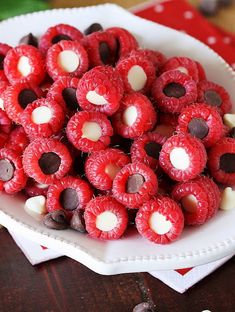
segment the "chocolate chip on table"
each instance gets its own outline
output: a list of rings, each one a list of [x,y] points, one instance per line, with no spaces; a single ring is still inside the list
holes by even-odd
[[[36,94],[33,90],[29,89],[25,89],[21,91],[18,96],[18,101],[21,107],[24,109],[28,106],[27,105],[31,103],[37,99],[38,99],[37,95]]]
[[[188,130],[191,135],[196,137],[200,139],[201,139],[205,138],[208,134],[209,130],[209,128],[205,120],[200,118],[194,118],[189,122],[188,126]]]
[[[59,199],[61,206],[66,210],[74,210],[77,208],[78,208],[79,203],[79,199],[76,190],[71,188],[65,188],[61,193]]]
[[[59,168],[61,163],[61,159],[56,153],[52,152],[47,152],[49,153],[43,153],[38,162],[41,169],[43,173],[47,175],[52,174],[58,171]]]
[[[226,173],[235,173],[235,154],[233,153],[224,153],[220,158],[220,169],[224,171]]]
[[[173,82],[168,84],[164,87],[163,91],[166,96],[171,97],[179,98],[185,95],[186,93],[185,87],[178,83]]]
[[[152,312],[152,310],[149,303],[147,302],[143,302],[139,304],[134,307],[133,312]]]
[[[87,35],[88,35],[95,32],[100,31],[104,30],[103,29],[102,25],[98,23],[94,23],[92,24],[88,27],[88,28],[84,30],[84,34]]]
[[[235,138],[235,127],[233,127],[230,131],[230,137]]]
[[[14,166],[12,162],[6,159],[1,159],[0,162],[0,180],[4,182],[8,181],[12,179],[14,175],[14,170],[15,170]]]
[[[152,141],[151,141],[147,143],[146,143],[144,147],[144,149],[148,156],[150,156],[155,159],[159,159],[159,155],[162,148],[162,145],[156,142]]]
[[[30,33],[26,35],[20,39],[19,44],[20,45],[24,44],[29,45],[31,45],[35,47],[38,47],[38,39],[31,33]]]
[[[78,103],[76,96],[76,89],[74,88],[68,88],[70,87],[66,88],[62,91],[62,95],[64,100],[66,103],[67,107],[71,109],[71,110],[75,110],[79,108]]]
[[[107,64],[109,64],[110,54],[110,50],[108,44],[105,42],[101,42],[99,45],[99,51],[102,62],[106,65]]]
[[[81,209],[77,210],[76,210],[73,214],[72,218],[70,222],[70,227],[75,230],[81,233],[86,233],[84,217],[83,218],[83,213]]]
[[[126,192],[129,193],[137,193],[140,189],[145,181],[144,177],[140,174],[137,173],[137,174],[130,175],[127,181],[126,186]]]
[[[0,54],[0,70],[3,70],[3,66],[5,55]]]
[[[206,103],[212,106],[214,106],[218,107],[222,104],[222,100],[220,96],[216,91],[212,90],[207,90],[206,92],[205,90],[204,96]]]
[[[73,40],[68,36],[64,34],[58,34],[60,35],[56,35],[56,36],[52,38],[51,42],[54,44],[55,44],[62,40],[71,40],[69,41]]]
[[[62,230],[68,228],[69,226],[65,213],[61,210],[56,210],[44,216],[43,222],[45,226],[51,229],[60,230]]]
[[[202,14],[206,16],[212,16],[216,14],[218,10],[218,0],[201,0],[200,2],[199,9]]]

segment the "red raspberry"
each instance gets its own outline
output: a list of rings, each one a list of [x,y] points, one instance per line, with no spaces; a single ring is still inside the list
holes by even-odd
[[[5,111],[0,108],[0,132],[6,133],[6,134],[10,133],[12,126],[12,122],[10,118],[8,116]]]
[[[87,204],[84,215],[86,227],[87,231],[91,237],[106,240],[112,240],[120,238],[126,230],[128,222],[128,216],[127,211],[124,206],[117,202],[113,197],[109,196],[101,196],[93,199]]]
[[[96,32],[92,33],[84,38],[83,43],[87,51],[89,59],[89,63],[91,67],[93,67],[101,65],[111,65],[114,63],[114,59],[117,45],[115,38],[112,34],[105,31],[98,31],[100,32]]]
[[[4,147],[5,147],[7,140],[8,142],[8,136],[9,138],[8,134],[4,133],[1,133],[0,131],[0,149]]]
[[[23,165],[24,169],[28,176],[34,178],[38,183],[47,184],[53,184],[57,179],[61,179],[69,170],[72,164],[72,160],[69,151],[66,146],[59,141],[55,139],[44,139],[40,138],[35,140],[28,145],[24,151],[23,156]]]
[[[205,148],[199,139],[195,138],[190,135],[186,134],[177,134],[167,139],[161,150],[159,160],[159,164],[163,169],[173,180],[180,181],[186,181],[194,178],[202,172],[206,164],[207,156]]]
[[[0,190],[4,190],[6,193],[10,194],[14,194],[18,192],[24,188],[26,184],[27,180],[27,177],[24,172],[22,164],[22,159],[20,154],[13,150],[5,148],[0,149]]]
[[[45,69],[44,60],[39,50],[33,46],[29,45],[21,45],[9,50],[4,60],[4,72],[11,84],[30,82],[32,83],[39,84],[42,82],[45,76]]]
[[[145,134],[144,134],[134,141],[131,147],[131,158],[132,162],[142,162],[154,170],[158,167],[158,164],[159,156],[162,146],[165,142],[166,138],[157,133],[151,132],[153,133],[149,132]]]
[[[223,138],[217,142],[210,150],[208,154],[208,166],[211,174],[215,179],[218,182],[228,185],[234,185],[235,183],[235,140],[232,138]]]
[[[164,65],[161,70],[162,73],[171,70],[179,70],[179,71],[188,75],[194,80],[197,82],[198,82],[199,78],[198,71],[198,67],[195,61],[187,57],[172,57],[168,59]]]
[[[0,69],[0,97],[2,100],[2,94],[9,85],[10,85],[8,80],[6,76],[5,75],[3,70],[1,71]],[[2,105],[3,107],[3,103],[0,103],[0,107],[3,108]]]
[[[155,132],[166,138],[168,138],[172,136],[176,130],[176,128],[178,124],[178,115],[174,114],[164,113],[159,113],[158,116],[158,122],[153,132]]]
[[[5,146],[6,148],[15,150],[16,151],[21,154],[22,154],[27,145],[30,143],[28,138],[22,126],[19,126],[12,130],[8,138],[7,142]]]
[[[90,182],[95,187],[100,190],[108,190],[112,188],[113,180],[120,169],[130,162],[129,157],[125,153],[118,149],[107,148],[107,149],[96,152],[91,154],[87,159],[85,164],[85,168],[86,176]]]
[[[48,28],[46,32],[41,36],[39,43],[39,49],[45,54],[50,47],[55,44],[62,40],[72,40],[78,41],[82,39],[83,35],[79,30],[72,26],[65,24],[59,24],[52,27]]]
[[[0,43],[0,72],[4,73],[3,69],[4,61],[6,55],[9,50],[13,48],[12,47],[6,44],[2,43]]]
[[[123,84],[121,78],[115,69],[109,66],[98,66],[85,73],[83,77],[79,80],[77,91],[77,98],[78,102],[82,109],[89,111],[95,111],[103,113],[107,115],[111,115],[115,113],[118,109],[120,104],[119,103],[123,95]]]
[[[76,96],[76,92],[78,85],[79,79],[75,77],[60,77],[53,83],[49,89],[47,94],[47,98],[55,100],[57,103],[61,104],[61,106],[65,108],[65,107],[69,110],[73,111],[79,109],[79,105]]]
[[[66,133],[69,140],[76,148],[84,152],[91,152],[101,150],[106,148],[110,143],[110,138],[113,134],[113,130],[110,122],[104,114],[97,112],[92,112],[82,111],[73,115],[69,121],[67,125]]]
[[[122,136],[126,138],[137,138],[146,132],[151,130],[154,126],[156,122],[157,116],[152,104],[148,98],[140,93],[136,93],[126,94],[123,98],[119,109],[112,119],[113,125],[115,132]]]
[[[224,128],[223,121],[217,110],[212,107],[202,103],[203,104],[194,104],[184,109],[179,117],[177,130],[178,132],[189,133],[194,136],[202,140],[202,143],[207,147],[213,146],[224,134]]]
[[[206,75],[205,71],[203,67],[199,62],[195,61],[195,62],[197,66],[198,71],[198,75],[199,81],[204,80],[206,80]]]
[[[16,85],[8,87],[5,91],[4,94],[4,107],[7,114],[14,122],[19,123],[20,123],[20,117],[22,113],[29,103],[31,103],[41,97],[42,97],[43,93],[42,93],[41,89],[34,84],[30,83],[17,83]]]
[[[152,95],[158,106],[160,110],[164,112],[175,113],[180,113],[184,107],[185,108],[197,100],[197,89],[196,82],[187,75],[177,70],[172,70],[170,71],[164,72],[161,76],[157,78],[153,85],[152,91]]]
[[[140,234],[144,237],[153,242],[157,244],[166,244],[178,239],[183,230],[184,226],[184,217],[182,212],[180,208],[176,202],[168,197],[162,197],[151,200],[143,204],[143,206],[138,210],[137,215],[135,220],[137,229]]]
[[[121,203],[125,206],[131,208],[139,208],[144,202],[148,200],[153,196],[157,194],[158,186],[158,182],[157,177],[153,171],[149,167],[142,163],[136,162],[137,163],[128,164],[121,169],[117,174],[113,181],[113,196]]]
[[[221,86],[212,82],[205,80],[199,82],[198,87],[198,102],[203,102],[208,104],[217,108],[220,114],[223,115],[231,110],[232,106],[231,100],[229,95],[227,91]]]
[[[46,58],[46,63],[47,71],[51,78],[55,80],[62,76],[81,77],[88,69],[88,57],[87,53],[82,44],[77,41],[67,41],[63,40],[49,48]]]
[[[151,88],[156,77],[155,72],[155,68],[152,62],[146,58],[132,55],[134,56],[129,56],[119,61],[116,67],[117,70],[123,79],[125,92],[129,93],[130,92],[137,91],[143,93],[147,93]]]
[[[67,176],[57,181],[52,185],[50,185],[48,189],[47,196],[46,206],[48,212],[52,212],[56,210],[63,210],[68,217],[72,217],[73,212],[76,210],[85,208],[86,204],[92,199],[93,193],[89,184],[85,181],[77,177]]]
[[[24,191],[26,194],[26,195],[30,197],[39,196],[41,195],[46,197],[47,195],[48,187],[50,187],[46,184],[42,184],[38,183],[32,179],[30,178],[29,178],[26,185],[24,189]]]

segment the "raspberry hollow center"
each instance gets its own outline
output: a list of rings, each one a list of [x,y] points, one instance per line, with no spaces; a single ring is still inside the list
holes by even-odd
[[[54,36],[51,41],[54,45],[55,44],[62,40],[70,40],[72,39],[68,36],[64,34],[59,34],[55,36]]]
[[[74,72],[78,67],[80,63],[80,60],[77,54],[74,52],[70,50],[65,50],[61,52],[60,52],[57,59],[58,63],[62,69],[66,72]]]
[[[44,174],[49,175],[54,173],[58,171],[61,163],[61,159],[56,153],[52,152],[47,152],[49,153],[43,153],[38,162],[41,169]]]
[[[181,203],[184,209],[185,210],[190,213],[195,213],[197,210],[197,206],[198,202],[195,196],[191,194],[186,196],[185,196],[181,199]]]
[[[105,173],[113,180],[117,174],[120,170],[121,168],[114,164],[110,163],[111,164],[106,165],[105,169]]]
[[[86,138],[92,141],[97,142],[100,138],[102,135],[102,130],[99,124],[95,122],[86,122],[83,124],[82,131],[82,138]]]
[[[177,147],[173,149],[170,154],[170,161],[173,167],[179,170],[185,170],[189,167],[190,163],[190,159],[184,148],[178,147]]]
[[[75,190],[71,188],[65,188],[61,193],[59,199],[59,201],[62,207],[67,210],[73,210],[77,208],[79,204],[79,199],[76,190]]]
[[[137,118],[138,114],[136,107],[133,105],[131,106],[130,106],[124,111],[123,116],[123,120],[124,124],[128,126],[132,126],[135,122]]]
[[[97,216],[96,221],[96,226],[99,230],[104,231],[110,231],[114,229],[117,225],[118,224],[118,220],[116,215],[110,211],[105,211],[103,212]]]
[[[145,181],[144,177],[140,174],[134,174],[129,176],[126,185],[126,192],[129,193],[138,193]]]
[[[152,230],[156,233],[160,235],[163,235],[169,232],[172,226],[172,224],[171,222],[167,220],[165,216],[157,212],[153,212],[149,219],[149,225]]]
[[[147,76],[144,70],[141,66],[137,65],[133,65],[129,70],[127,76],[128,81],[134,91],[139,91],[143,89],[147,81]]]
[[[21,56],[18,61],[17,68],[17,69],[20,73],[21,75],[25,77],[29,75],[31,72],[31,66],[29,60],[29,58],[25,56]]]
[[[36,107],[38,108],[34,109],[31,115],[31,117],[32,121],[36,124],[43,124],[47,123],[51,120],[52,116],[52,112],[51,109],[46,106],[42,106],[40,107]]]
[[[14,166],[12,162],[6,159],[1,159],[0,162],[0,180],[4,182],[6,182],[12,179],[14,175],[14,170],[15,170]]]
[[[169,97],[179,98],[185,95],[186,93],[185,87],[178,83],[173,82],[168,84],[164,87],[163,92],[164,94]]]

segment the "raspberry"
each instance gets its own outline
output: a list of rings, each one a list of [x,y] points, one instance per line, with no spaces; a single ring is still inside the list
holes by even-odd
[[[8,86],[10,85],[8,80],[5,75],[3,71],[0,70],[0,99],[2,99],[3,95],[3,93]],[[0,108],[3,108],[3,103],[0,102]]]
[[[154,173],[149,167],[142,163],[136,162],[137,163],[128,164],[121,169],[117,174],[113,181],[113,196],[121,203],[125,206],[131,208],[139,208],[145,201],[149,200],[152,196],[156,195],[158,187],[158,182],[157,177]]]
[[[4,147],[5,147],[7,140],[8,142],[8,136],[9,138],[8,134],[4,133],[1,133],[0,131],[0,149]]]
[[[47,195],[48,188],[49,186],[45,184],[42,184],[38,183],[32,179],[30,178],[29,178],[26,185],[24,189],[24,191],[26,194],[26,195],[30,197],[39,196],[41,195],[46,197]]]
[[[180,113],[184,107],[185,108],[197,100],[197,89],[196,82],[192,78],[185,74],[177,70],[172,70],[170,71],[164,72],[161,76],[157,78],[153,85],[152,90],[152,95],[158,106],[161,111],[171,113]]]
[[[177,134],[167,139],[161,150],[159,160],[159,164],[163,169],[173,180],[180,181],[186,181],[194,178],[202,172],[206,164],[207,156],[205,148],[199,139],[195,138],[190,135],[186,134]]]
[[[82,44],[77,41],[68,41],[62,40],[50,47],[47,53],[46,59],[46,63],[47,71],[51,78],[55,80],[62,76],[80,77],[87,71],[88,67],[88,57],[87,53]]]
[[[136,92],[137,93],[133,93],[125,95],[122,100],[119,109],[112,119],[113,125],[115,132],[122,136],[126,138],[137,138],[146,132],[151,130],[156,122],[157,116],[152,104],[147,97],[141,94]]]
[[[46,32],[41,36],[39,43],[39,48],[45,55],[47,51],[52,45],[53,45],[61,41],[62,40],[72,40],[78,41],[82,39],[83,37],[82,33],[79,30],[72,26],[65,24],[59,24],[52,27],[48,28]]]
[[[4,93],[4,107],[7,114],[14,122],[19,123],[20,123],[20,117],[22,113],[29,103],[31,103],[41,97],[42,97],[43,93],[42,93],[41,89],[34,84],[30,83],[18,83],[13,86],[11,86],[6,89]]]
[[[171,70],[179,70],[179,71],[188,75],[194,80],[197,82],[199,81],[198,69],[197,65],[195,61],[187,57],[172,57],[168,59],[164,65],[161,70],[162,73]]]
[[[167,138],[171,137],[174,133],[178,124],[178,115],[174,114],[163,113],[159,113],[158,116],[158,122],[153,132],[155,132],[166,138]]]
[[[104,114],[97,112],[91,112],[84,111],[76,113],[72,116],[67,125],[66,133],[69,140],[76,148],[84,152],[91,152],[101,150],[106,148],[110,143],[110,138],[113,134],[113,130],[110,122]]]
[[[198,71],[198,75],[199,81],[204,80],[206,80],[206,74],[203,67],[199,62],[195,61],[195,62],[197,66]]]
[[[44,139],[40,138],[35,140],[28,145],[24,151],[23,156],[23,166],[25,171],[28,176],[32,178],[39,183],[46,184],[53,184],[57,179],[61,179],[69,170],[72,164],[72,160],[69,152],[66,146],[59,141],[55,139]]]
[[[80,178],[76,177],[76,178],[71,176],[67,176],[57,181],[52,185],[50,185],[48,189],[47,196],[46,206],[48,212],[52,212],[56,210],[63,210],[68,217],[72,217],[74,211],[76,210],[85,208],[85,205],[92,199],[93,193],[89,184]]]
[[[109,66],[98,66],[85,73],[83,77],[79,80],[77,91],[77,100],[82,109],[89,111],[95,111],[103,113],[110,116],[115,113],[118,109],[120,104],[119,103],[123,95],[123,84],[121,78],[115,69]]]
[[[184,217],[182,212],[180,208],[176,202],[168,197],[162,197],[151,200],[143,204],[143,206],[138,210],[137,215],[135,220],[137,229],[140,234],[144,237],[153,242],[157,244],[166,244],[178,239],[183,230],[184,226]]]
[[[142,93],[147,93],[151,88],[156,77],[155,73],[155,69],[153,63],[145,57],[133,56],[131,55],[121,60],[120,60],[116,67],[117,70],[123,79],[125,92],[129,93],[134,91],[138,91]]]
[[[144,134],[134,141],[131,147],[131,158],[132,162],[142,162],[154,170],[158,167],[158,164],[159,156],[162,146],[165,142],[166,138],[157,133],[151,132],[153,133],[149,132],[145,134]]]
[[[0,72],[3,72],[4,62],[5,57],[7,53],[11,48],[12,50],[12,47],[6,44],[2,43],[0,43]]]
[[[24,188],[26,184],[27,180],[27,177],[24,172],[22,164],[22,159],[20,154],[13,150],[5,148],[0,149],[0,190],[4,190],[6,193],[10,194],[14,194],[18,192]]]
[[[8,116],[5,111],[0,108],[0,131],[7,134],[10,133],[12,126],[12,122],[10,118]]]
[[[60,77],[55,81],[49,89],[47,94],[47,98],[55,100],[57,103],[61,104],[62,107],[66,108],[71,111],[78,110],[79,106],[76,96],[76,92],[78,85],[79,79],[75,77]]]
[[[205,80],[199,82],[198,87],[198,102],[202,102],[206,103],[211,106],[213,106],[218,109],[219,113],[223,115],[231,110],[232,106],[231,100],[229,95],[225,89],[221,86],[212,82]]]
[[[90,182],[95,187],[100,190],[108,190],[112,188],[113,180],[120,169],[130,162],[130,160],[128,156],[124,154],[121,150],[108,148],[91,154],[87,159],[85,164],[85,168],[86,176]]]
[[[6,148],[15,150],[16,151],[21,154],[22,154],[24,150],[29,143],[29,140],[22,126],[19,126],[12,130],[5,145]]]
[[[109,196],[101,196],[93,199],[87,204],[84,215],[86,227],[86,229],[90,236],[94,238],[98,238],[104,240],[112,240],[120,238],[126,230],[128,222],[128,215],[126,210],[124,206],[117,202],[113,197]]]
[[[112,34],[105,31],[101,31],[97,32],[94,32],[84,38],[83,43],[87,51],[89,59],[89,63],[91,67],[93,67],[101,65],[112,65],[114,62],[114,58],[117,45],[115,38]]]
[[[212,107],[202,103],[203,104],[194,104],[184,109],[179,117],[177,130],[178,132],[189,133],[194,136],[202,140],[202,142],[206,147],[210,147],[214,145],[224,134],[224,127],[222,119],[216,109]]]
[[[21,45],[9,50],[4,60],[4,71],[6,76],[12,85],[20,82],[23,83],[28,82],[36,84],[40,84],[43,80],[45,76],[45,71],[44,60],[39,50],[31,45]]]
[[[217,142],[210,150],[208,154],[208,166],[211,174],[215,179],[218,182],[228,185],[234,185],[235,183],[235,140],[232,138],[223,138]]]

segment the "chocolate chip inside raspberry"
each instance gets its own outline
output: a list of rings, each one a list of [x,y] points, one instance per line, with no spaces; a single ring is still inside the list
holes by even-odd
[[[194,118],[189,122],[188,126],[188,130],[192,136],[194,136],[200,139],[201,139],[205,138],[208,134],[209,130],[209,128],[205,120],[204,120],[200,118]]]
[[[99,51],[101,59],[104,64],[108,64],[109,63],[110,51],[108,44],[104,42],[101,42],[99,46]]]
[[[129,193],[137,193],[140,189],[145,181],[144,177],[140,174],[132,174],[134,175],[130,175],[127,181],[126,186],[126,192]]]
[[[58,171],[59,168],[61,163],[61,159],[56,153],[52,152],[47,152],[49,153],[43,153],[41,157],[38,162],[41,169],[43,173],[47,175],[52,174]]]
[[[227,173],[235,173],[235,154],[231,153],[224,153],[220,158],[220,169]]]
[[[150,156],[155,159],[159,159],[159,155],[162,148],[162,145],[153,141],[149,141],[151,142],[146,143],[144,147],[144,149],[148,156]]]
[[[102,31],[103,29],[102,25],[98,23],[94,23],[92,24],[86,29],[85,29],[84,33],[85,35],[89,35],[90,34],[98,31]]]
[[[0,162],[0,180],[5,182],[10,180],[12,179],[14,175],[14,171],[15,169],[13,163],[6,159],[1,159]]]
[[[51,42],[54,44],[55,44],[62,40],[70,40],[72,39],[68,36],[64,34],[58,34],[60,35],[56,35],[55,38],[54,36]]]
[[[78,104],[76,96],[76,89],[72,88],[65,88],[62,92],[62,94],[63,98],[66,103],[67,107],[73,110],[76,110],[78,108]]]
[[[230,137],[235,138],[235,127],[233,127],[230,132]]]
[[[0,55],[0,70],[3,70],[3,65],[5,56],[1,54]]]
[[[24,44],[31,45],[37,47],[38,47],[38,41],[36,37],[31,33],[28,34],[20,39],[19,43],[20,45]]]
[[[173,82],[168,84],[164,87],[163,91],[166,96],[171,97],[179,98],[185,95],[186,93],[185,87],[178,83]]]
[[[218,107],[222,104],[222,100],[220,96],[216,91],[212,90],[207,90],[206,92],[205,90],[204,96],[206,103],[210,104],[209,105]]]
[[[18,96],[18,101],[20,105],[24,110],[30,102],[31,103],[37,99],[38,98],[36,94],[33,90],[29,89],[25,89],[21,91]]]
[[[71,188],[66,188],[61,192],[59,200],[63,208],[67,210],[73,210],[77,208],[79,203],[78,195],[77,194],[76,190],[75,190]]]

